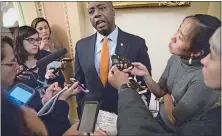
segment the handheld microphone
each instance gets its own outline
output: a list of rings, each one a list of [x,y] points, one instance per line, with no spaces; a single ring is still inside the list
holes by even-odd
[[[32,67],[25,70],[23,70],[16,74],[17,77],[19,75],[26,71],[31,71],[35,70],[35,69],[40,67],[44,65],[47,65],[53,61],[54,61],[59,58],[66,54],[67,53],[67,49],[65,48],[63,48],[54,53],[50,54],[47,56],[46,56],[43,58],[37,61],[35,66]]]

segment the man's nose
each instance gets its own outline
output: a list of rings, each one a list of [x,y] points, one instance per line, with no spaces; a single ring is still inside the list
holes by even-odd
[[[100,11],[97,9],[96,9],[94,14],[94,18],[99,18],[101,15]]]

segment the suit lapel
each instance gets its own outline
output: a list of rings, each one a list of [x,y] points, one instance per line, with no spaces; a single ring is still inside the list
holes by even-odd
[[[86,48],[88,48],[88,53],[85,55],[88,55],[88,64],[94,64],[94,60],[95,50],[96,38],[96,34],[94,34],[89,41],[89,46],[88,44]],[[95,66],[93,67],[96,72]]]
[[[96,82],[100,83],[98,85],[101,87],[103,87],[102,83],[99,76],[98,75],[97,71],[96,71],[94,59],[95,58],[95,54],[96,38],[96,34],[94,34],[89,41],[89,45],[91,46],[87,46],[88,48],[88,62],[86,63],[90,64],[88,65],[92,67],[89,68],[89,72],[93,78],[94,81],[92,82]]]
[[[116,50],[115,51],[116,55],[123,56],[125,56],[125,52],[127,48],[128,44],[127,46],[128,42],[127,44],[124,34],[124,32],[119,28],[118,27],[119,30],[117,39],[117,43]]]

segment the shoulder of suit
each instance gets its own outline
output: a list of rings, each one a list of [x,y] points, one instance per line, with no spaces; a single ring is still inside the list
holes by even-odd
[[[77,41],[77,45],[79,43],[85,42],[89,40],[95,36],[97,34],[92,34],[94,35],[91,35],[87,37],[81,39]]]
[[[121,30],[118,32],[121,32],[122,31],[125,36],[130,37],[129,39],[138,40],[145,40],[145,39],[137,35],[132,34]]]
[[[90,39],[94,38],[96,34],[92,34],[94,35],[91,35],[87,37],[81,39],[77,41],[76,46],[77,47],[81,45],[81,46],[83,45],[81,44],[86,45],[85,43],[89,41],[90,41]]]

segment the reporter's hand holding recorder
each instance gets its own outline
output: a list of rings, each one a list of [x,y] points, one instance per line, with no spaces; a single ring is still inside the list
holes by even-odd
[[[136,76],[143,76],[145,80],[146,79],[150,79],[151,77],[147,69],[143,64],[139,63],[130,63],[133,65],[127,68],[127,65],[121,65],[123,64],[117,65],[115,65],[110,69],[108,77],[110,84],[117,89],[120,89],[123,84],[130,84],[130,82],[128,78],[129,78],[129,75]],[[120,70],[121,69],[123,70]]]
[[[112,67],[109,74],[109,81],[112,86],[118,89],[122,88],[121,87],[121,85],[125,84],[127,80],[117,80],[122,78],[120,77],[124,75],[120,73],[126,73],[127,75],[130,74],[134,76],[139,76],[143,77],[146,84],[149,89],[155,96],[160,97],[164,96],[165,94],[165,93],[160,87],[152,78],[149,73],[146,67],[142,64],[138,62],[133,62],[131,66],[127,68],[126,65],[125,65],[121,67],[125,67],[124,68],[122,72],[115,66]],[[113,76],[115,72],[117,72],[116,76],[117,77]]]

